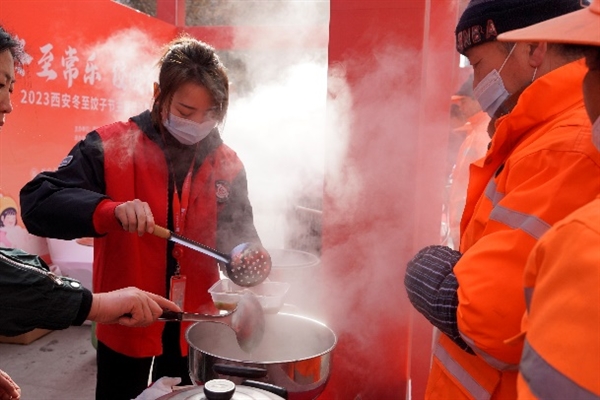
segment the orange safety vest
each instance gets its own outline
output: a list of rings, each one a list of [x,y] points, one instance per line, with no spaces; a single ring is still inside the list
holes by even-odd
[[[460,251],[464,254],[453,270],[459,283],[457,318],[460,334],[477,354],[471,355],[463,351],[443,334],[435,345],[432,368],[426,393],[428,398],[451,399],[516,399],[517,371],[522,349],[519,345],[508,344],[504,341],[519,334],[521,320],[525,310],[522,281],[526,260],[537,240],[555,223],[596,197],[600,190],[600,154],[592,145],[590,123],[585,111],[581,89],[582,81],[587,69],[583,61],[577,61],[557,69],[539,78],[523,91],[513,111],[496,122],[496,129],[490,149],[484,158],[471,165],[466,205],[461,223]]]
[[[597,199],[576,211],[553,227],[537,244],[531,254],[526,267],[525,280],[527,311],[523,321],[523,331],[527,333],[521,362],[518,389],[519,399],[600,399],[600,196]]]
[[[137,199],[148,202],[158,225],[167,226],[169,172],[164,152],[131,120],[125,123],[116,123],[97,129],[103,143],[106,194],[113,202],[121,202]],[[109,218],[111,224],[106,235],[95,239],[93,272],[95,292],[104,292],[128,286],[136,286],[144,290],[165,296],[166,286],[167,241],[152,235],[139,236],[123,230],[115,218]],[[235,152],[223,144],[208,155],[193,176],[185,226],[181,235],[216,249],[217,212],[227,204],[218,202],[217,182],[231,184],[243,167]],[[98,340],[117,352],[132,357],[149,357],[161,354],[163,323],[155,323],[147,327],[130,328],[117,324],[98,324],[96,333]],[[208,290],[219,278],[217,262],[210,257],[189,249],[183,249],[182,256],[178,260],[182,273],[186,278],[184,311],[197,312],[213,304]],[[184,334],[190,323],[181,323],[180,342],[182,354],[187,355],[187,345]],[[102,202],[95,211],[101,213]]]

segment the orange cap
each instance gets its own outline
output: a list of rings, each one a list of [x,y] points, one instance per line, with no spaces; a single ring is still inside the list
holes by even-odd
[[[558,43],[569,43],[587,45],[600,46],[600,0],[593,0],[588,7],[523,28],[507,32],[499,35],[497,39],[501,41],[513,42],[526,41],[540,41]]]
[[[9,208],[13,208],[16,210],[18,210],[16,202],[10,197],[7,197],[1,194],[0,195],[0,215],[5,210]]]

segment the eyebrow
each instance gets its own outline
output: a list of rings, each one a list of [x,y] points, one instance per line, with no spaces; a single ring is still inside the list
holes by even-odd
[[[177,102],[176,105],[183,107],[189,110],[193,111],[197,110],[197,108],[186,104],[181,102]]]

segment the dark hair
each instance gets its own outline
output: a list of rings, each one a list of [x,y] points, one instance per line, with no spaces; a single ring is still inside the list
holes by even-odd
[[[2,211],[1,215],[0,213],[0,227],[4,227],[4,223],[1,219],[2,218],[11,215],[17,215],[17,211],[16,209],[12,207],[9,207]]]
[[[590,46],[576,44],[564,43],[548,43],[548,48],[554,48],[557,53],[564,57],[567,61],[571,62],[585,57],[586,51]]]
[[[170,107],[174,93],[184,84],[190,82],[198,84],[206,88],[211,95],[216,108],[215,116],[220,122],[224,119],[228,108],[229,98],[229,81],[226,69],[220,60],[213,47],[203,42],[184,34],[168,44],[158,64],[160,68],[158,85],[160,90],[154,101],[152,112],[153,123],[157,126],[162,126],[161,112]]]
[[[16,66],[22,67],[23,49],[21,43],[18,41],[2,27],[0,25],[0,54],[8,49],[13,57]]]
[[[500,48],[501,47],[504,50],[506,54],[509,54],[513,47],[517,44],[516,42],[512,42],[496,41],[496,42]]]
[[[600,46],[587,46],[584,50],[584,51],[586,58],[586,63],[589,69],[600,69]]]
[[[563,57],[566,61],[571,62],[575,61],[584,57],[586,48],[591,47],[589,46],[575,44],[563,43],[556,43],[548,42],[548,49],[553,49],[555,53]],[[505,42],[497,41],[498,45],[506,51],[507,55],[517,43],[515,42]]]

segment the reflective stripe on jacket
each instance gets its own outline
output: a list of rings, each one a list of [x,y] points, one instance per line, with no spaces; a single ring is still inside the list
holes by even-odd
[[[600,399],[600,201],[599,197],[555,225],[536,245],[527,263],[525,274],[525,287],[527,291],[527,306],[528,312],[523,321],[523,329],[527,335],[521,362],[519,384],[519,399]]]
[[[581,60],[559,68],[539,78],[524,90],[511,113],[498,120],[490,149],[484,158],[471,165],[466,205],[461,224],[461,258],[453,270],[459,283],[458,296],[457,323],[462,337],[478,355],[473,356],[457,349],[454,343],[442,336],[437,344],[453,357],[451,362],[440,358],[441,350],[435,349],[431,377],[428,384],[428,398],[515,398],[517,369],[523,347],[504,343],[506,339],[518,335],[525,308],[522,280],[526,259],[537,240],[553,224],[594,198],[600,191],[600,155],[592,145],[590,124],[586,114],[580,88],[587,69]],[[485,389],[485,393],[472,391],[469,379]]]

